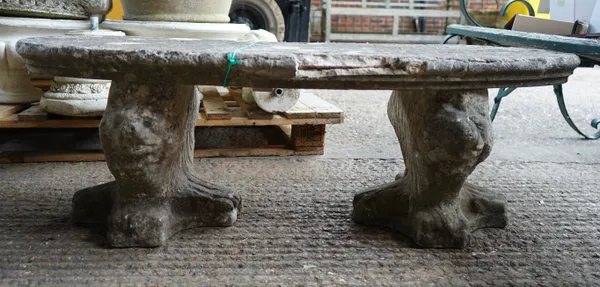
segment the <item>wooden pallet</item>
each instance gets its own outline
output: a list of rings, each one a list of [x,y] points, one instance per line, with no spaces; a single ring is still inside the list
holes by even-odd
[[[323,155],[325,130],[327,124],[338,124],[343,122],[343,111],[311,93],[303,93],[297,104],[287,112],[276,114],[266,113],[255,105],[244,102],[241,97],[241,90],[210,87],[198,87],[204,95],[196,122],[196,142],[195,157],[280,156],[303,155]],[[63,161],[104,161],[97,130],[102,117],[86,118],[67,117],[46,113],[36,104],[30,105],[0,105],[0,163],[44,162]]]

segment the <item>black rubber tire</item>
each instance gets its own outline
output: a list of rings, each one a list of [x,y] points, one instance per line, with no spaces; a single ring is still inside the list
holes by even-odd
[[[241,16],[252,22],[253,29],[263,29],[274,34],[280,42],[284,40],[285,34],[285,20],[282,12],[275,0],[233,0],[229,15],[234,23],[235,17]]]

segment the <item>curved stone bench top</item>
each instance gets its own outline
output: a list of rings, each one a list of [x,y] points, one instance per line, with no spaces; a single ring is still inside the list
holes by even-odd
[[[529,49],[456,45],[407,45],[339,43],[273,43],[261,42],[237,52],[236,59],[243,63],[233,66],[227,82],[229,86],[335,89],[465,89],[548,85],[564,83],[581,61],[576,55]],[[65,76],[116,80],[145,81],[156,79],[187,84],[222,85],[229,63],[226,55],[252,43],[231,41],[151,38],[139,37],[93,37],[60,36],[22,39],[18,44],[18,51],[27,61],[29,72]]]

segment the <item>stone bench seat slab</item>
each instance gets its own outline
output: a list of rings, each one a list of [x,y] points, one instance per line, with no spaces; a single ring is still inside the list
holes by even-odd
[[[235,58],[243,64],[234,66],[227,80],[228,85],[271,88],[275,85],[284,88],[363,89],[446,89],[485,88],[504,87],[508,82],[519,86],[536,86],[564,80],[570,75],[569,67],[579,61],[573,56],[559,55],[554,52],[540,50],[536,51],[516,48],[487,48],[464,46],[364,44],[316,43],[270,43],[260,42],[237,53]],[[223,85],[228,66],[227,55],[251,43],[245,42],[214,40],[173,39],[135,37],[60,37],[32,38],[22,41],[18,52],[27,57],[28,68],[32,73],[51,72],[65,76],[83,75],[88,78],[118,80],[129,74],[138,74],[142,70],[147,77],[156,76],[187,84]]]
[[[504,197],[482,187],[466,183],[468,176],[491,152],[493,138],[488,112],[488,88],[511,86],[535,86],[564,83],[580,63],[578,56],[553,52],[510,48],[432,45],[256,43],[248,47],[248,42],[126,37],[65,37],[24,38],[18,44],[18,51],[25,60],[30,72],[112,80],[107,108],[100,125],[100,133],[107,164],[116,181],[78,191],[73,198],[73,221],[104,224],[108,227],[108,245],[114,247],[161,246],[177,231],[200,226],[231,226],[241,213],[242,201],[239,193],[211,183],[197,174],[193,167],[192,149],[194,145],[193,129],[199,103],[193,85],[222,85],[229,65],[228,54],[237,50],[235,59],[242,63],[233,66],[227,80],[229,86],[265,88],[282,88],[392,90],[387,112],[399,140],[406,170],[389,183],[356,192],[352,217],[356,223],[389,227],[410,237],[420,246],[461,248],[468,245],[471,231],[487,227],[503,228],[508,224]]]

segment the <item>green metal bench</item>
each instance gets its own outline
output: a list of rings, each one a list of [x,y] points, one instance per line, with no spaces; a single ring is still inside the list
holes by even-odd
[[[447,37],[443,43],[445,44],[452,38],[456,37],[477,39],[491,45],[534,48],[577,54],[581,58],[581,63],[580,67],[593,67],[600,64],[600,40],[579,38],[545,34],[516,31],[483,27],[470,16],[467,10],[466,0],[460,0],[461,11],[465,17],[473,26],[465,25],[449,25],[446,29]],[[572,120],[568,112],[564,99],[564,95],[562,85],[554,85],[554,91],[562,115],[571,128],[586,139],[595,140],[600,138],[600,118],[591,120],[591,126],[598,131],[593,134],[586,134],[579,129]],[[490,116],[492,121],[494,120],[502,99],[512,93],[516,88],[512,87],[510,88],[500,88],[497,95],[494,100],[494,104]],[[526,4],[530,15],[534,16],[535,14],[530,4],[525,1],[519,0],[509,1],[501,8],[500,13],[502,16],[506,11],[507,7],[516,2],[520,2]]]

